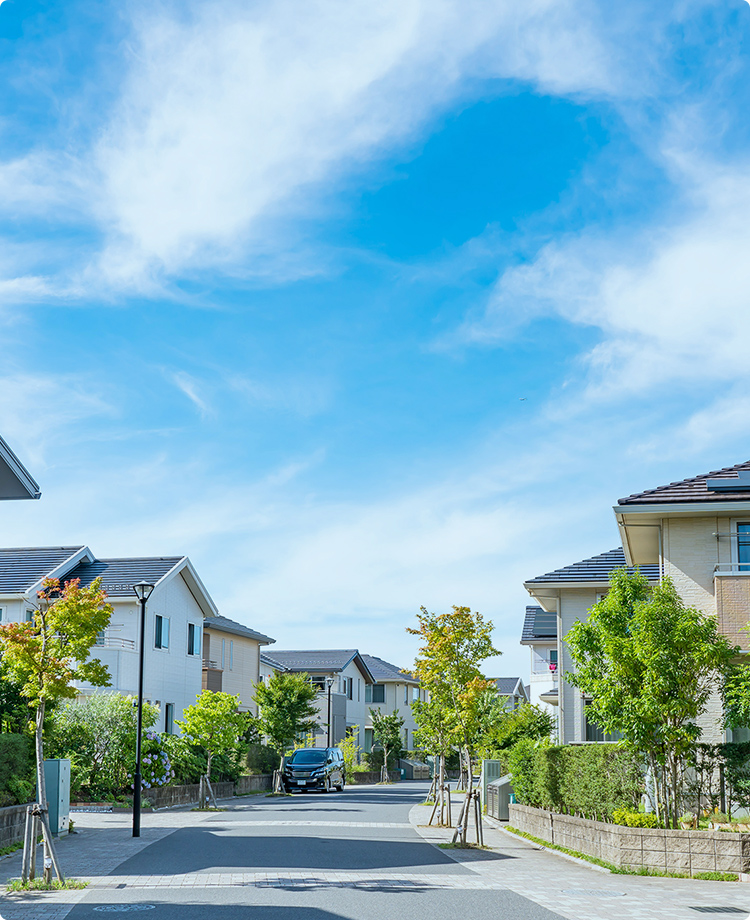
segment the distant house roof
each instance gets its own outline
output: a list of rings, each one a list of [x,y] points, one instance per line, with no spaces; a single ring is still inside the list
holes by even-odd
[[[260,663],[277,670],[282,672],[287,671],[287,668],[270,658],[265,652],[261,651],[260,656]]]
[[[40,499],[41,493],[38,485],[2,437],[0,437],[0,500]]]
[[[278,661],[286,670],[311,673],[321,672],[334,673],[342,671],[354,660],[367,681],[375,682],[361,654],[356,649],[342,650],[309,650],[281,651],[274,649],[264,656],[271,665]]]
[[[390,682],[411,683],[418,684],[419,680],[410,672],[404,672],[396,666],[378,657],[364,654],[362,656],[376,683],[381,683]]]
[[[73,560],[76,555],[87,548],[80,546],[56,547],[14,548],[0,549],[0,594],[24,593],[58,570],[67,560]]]
[[[626,563],[624,552],[622,548],[612,550],[536,577],[526,582],[527,585],[556,583],[557,584],[588,582],[608,584],[611,571],[625,567]],[[659,564],[649,564],[638,567],[640,571],[649,580],[658,581],[659,575]],[[630,573],[634,572],[635,568],[627,568]]]
[[[742,501],[750,501],[750,460],[739,464],[633,494],[619,500],[619,506],[647,504]]]
[[[223,616],[219,615],[204,618],[204,629],[209,629],[249,638],[257,641],[262,644],[272,644],[275,640],[244,625]]]
[[[539,606],[527,606],[526,609],[521,641],[522,644],[529,644],[545,640],[557,639],[557,617],[555,612],[548,612]]]
[[[64,576],[64,580],[80,579],[82,588],[88,586],[99,576],[102,580],[102,587],[110,597],[126,596],[134,599],[133,585],[144,580],[155,585],[178,565],[185,557],[135,557],[129,558],[97,559],[93,561],[80,563]]]
[[[513,695],[527,697],[526,689],[520,677],[503,677],[493,679],[501,696],[509,696]]]

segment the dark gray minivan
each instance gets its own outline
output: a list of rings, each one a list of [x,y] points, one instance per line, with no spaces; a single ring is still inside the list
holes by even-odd
[[[285,791],[319,789],[329,792],[333,787],[342,792],[346,781],[345,766],[342,751],[338,748],[308,748],[296,750],[286,761],[283,777]]]

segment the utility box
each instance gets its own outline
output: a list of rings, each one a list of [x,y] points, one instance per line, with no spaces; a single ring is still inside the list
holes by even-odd
[[[69,759],[51,759],[44,761],[44,768],[46,789],[48,804],[48,818],[53,836],[68,833],[70,809],[70,783],[71,779],[70,764]]]

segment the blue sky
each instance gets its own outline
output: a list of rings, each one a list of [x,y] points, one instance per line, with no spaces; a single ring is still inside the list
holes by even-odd
[[[518,646],[525,601],[522,580],[618,545],[611,506],[621,495],[750,458],[750,331],[749,4],[744,0],[613,4],[582,0],[430,0],[385,0],[376,6],[333,0],[68,4],[7,0],[0,5],[0,286],[0,430],[42,485],[42,501],[4,506],[5,545],[89,544],[99,556],[188,553],[223,613],[276,637],[282,647],[352,647],[408,665],[416,647],[403,631],[422,603],[434,611],[467,604],[493,619],[504,656],[491,670],[527,676],[527,653]]]

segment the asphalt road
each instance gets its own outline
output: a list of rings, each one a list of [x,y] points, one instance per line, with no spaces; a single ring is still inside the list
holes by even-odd
[[[483,890],[470,887],[476,874],[421,838],[408,823],[409,809],[424,798],[428,784],[405,783],[394,787],[347,787],[342,793],[302,794],[280,798],[256,798],[214,815],[194,827],[181,828],[120,865],[113,874],[129,881],[120,889],[89,892],[69,915],[70,920],[96,920],[109,913],[131,913],[157,920],[240,920],[411,920],[474,920],[552,920],[559,916],[515,893],[504,890]],[[278,874],[310,872],[310,887],[300,888],[298,875],[279,887],[261,887],[239,881],[238,873],[267,873],[278,880]],[[235,874],[235,879],[213,887],[180,887],[174,876],[216,874]],[[133,877],[151,878],[160,877],[159,887],[145,888],[133,883]]]

